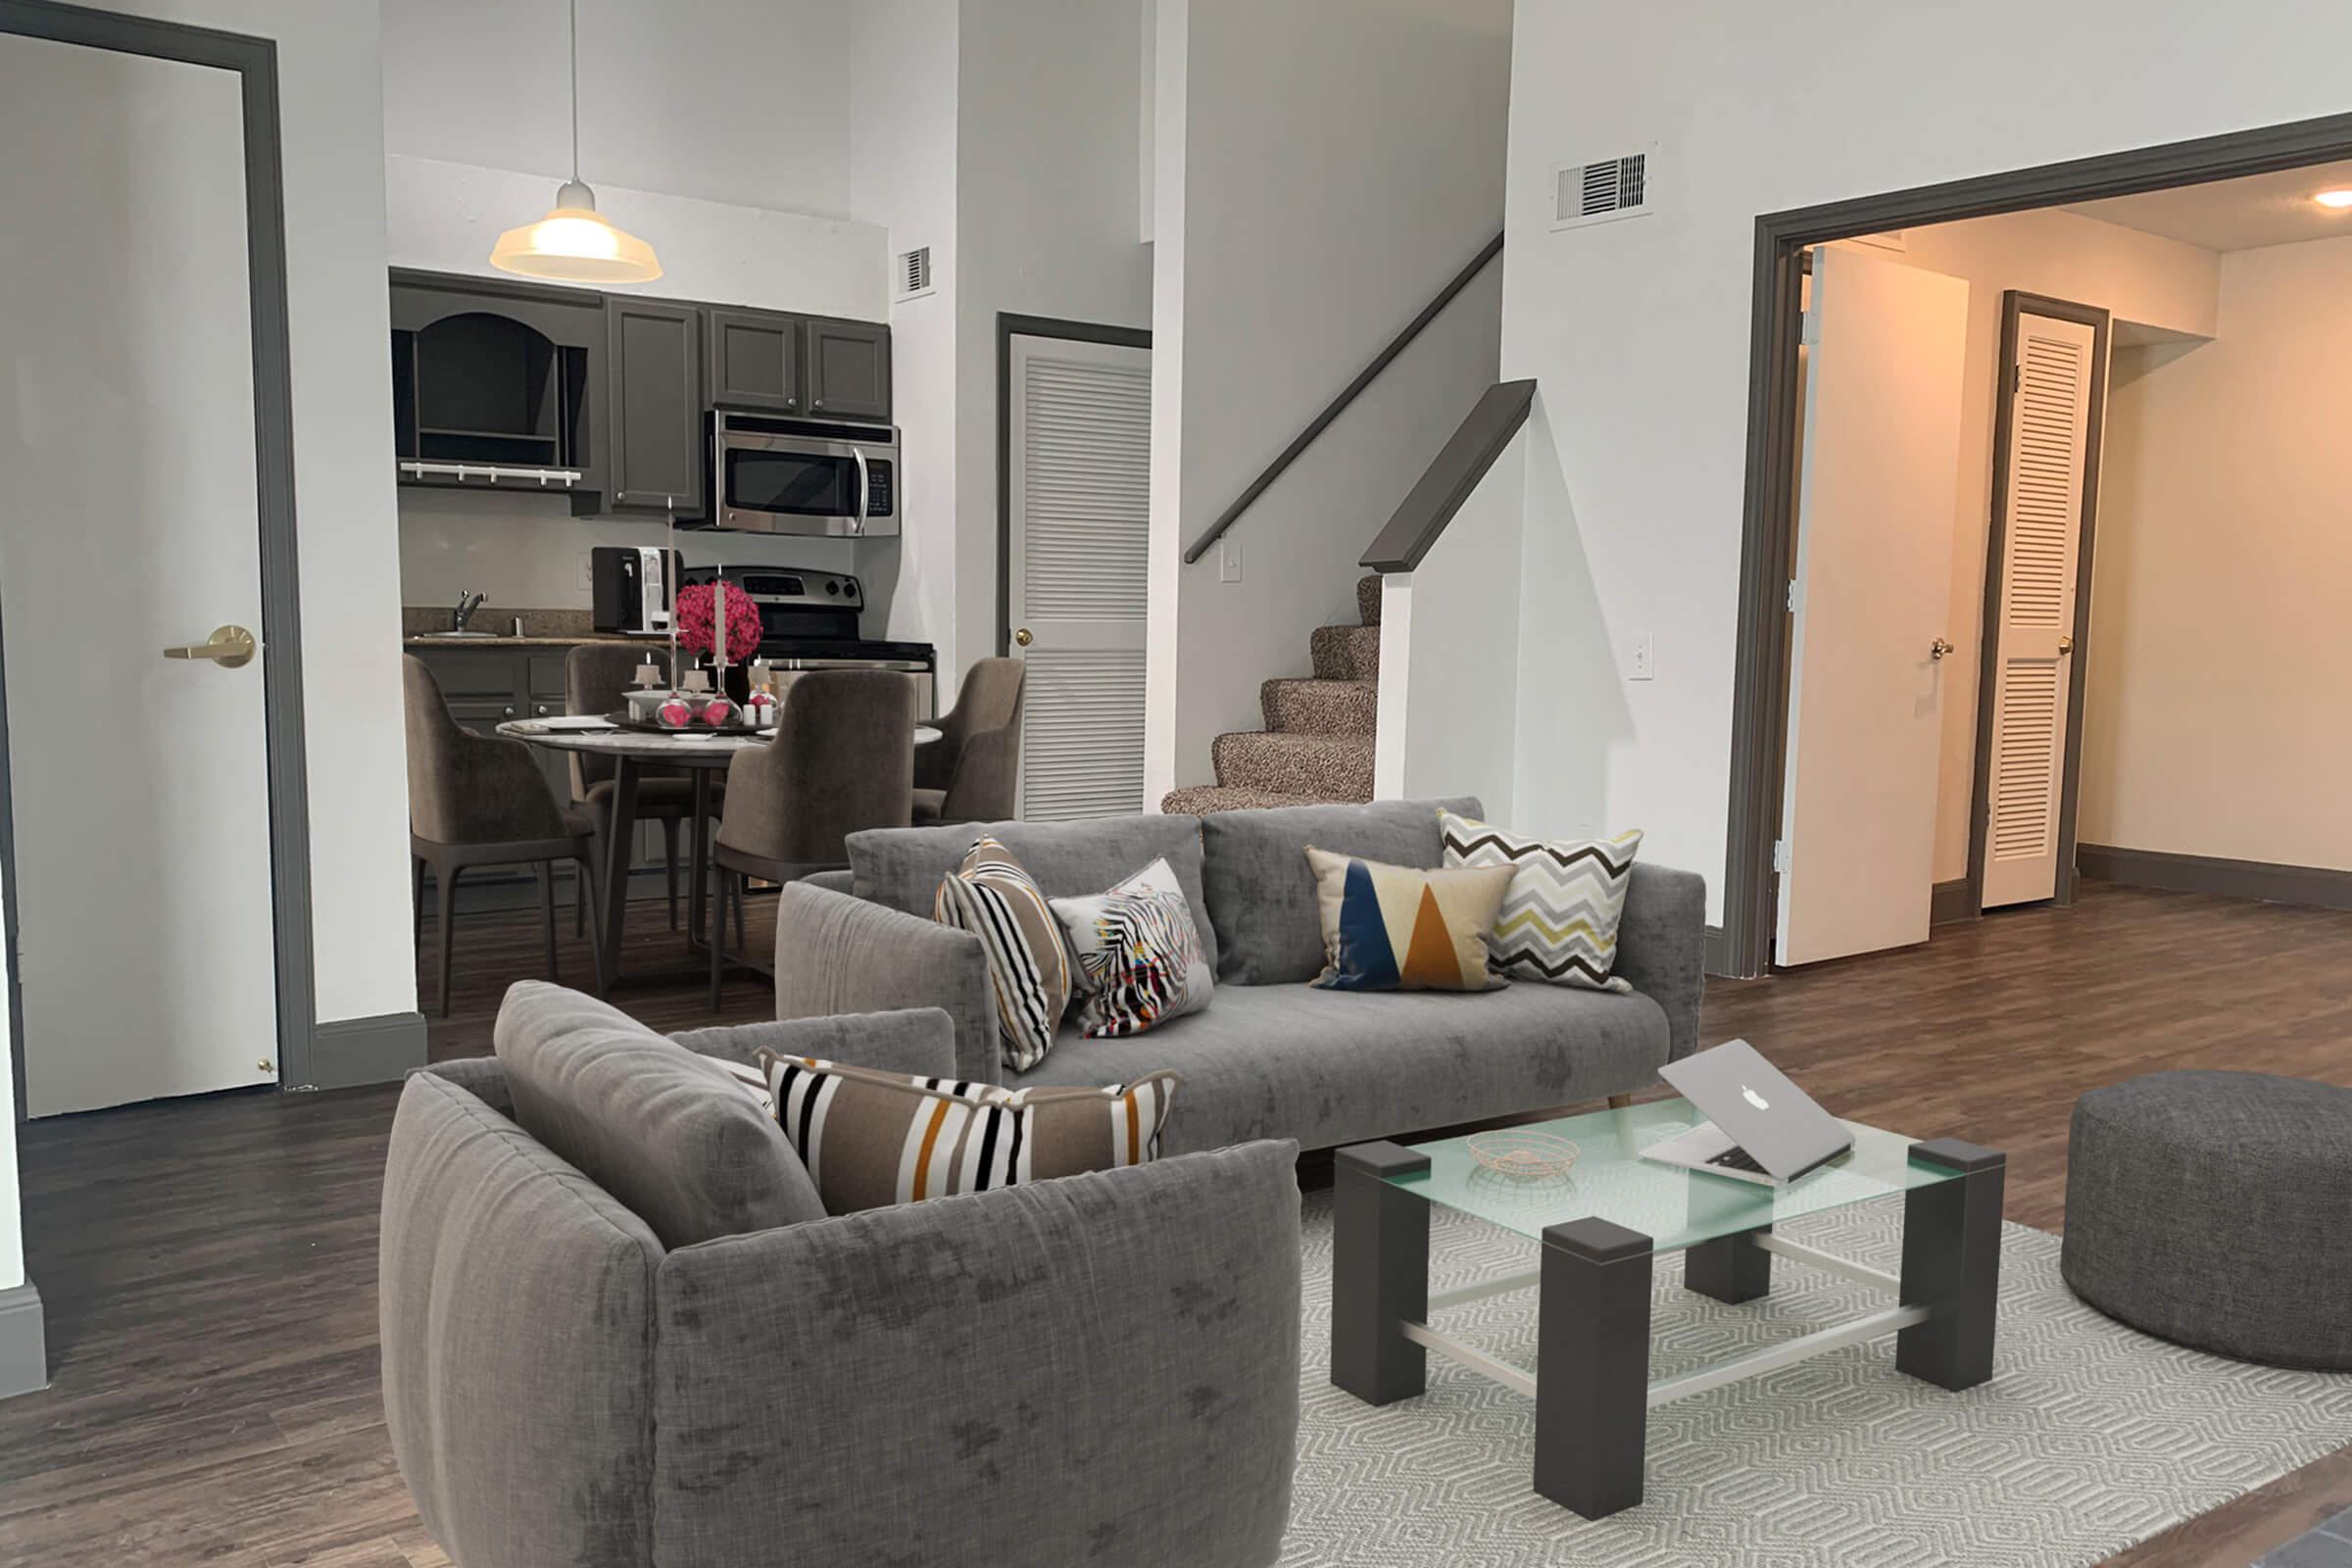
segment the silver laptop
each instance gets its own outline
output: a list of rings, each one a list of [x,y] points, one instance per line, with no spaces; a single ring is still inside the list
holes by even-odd
[[[1734,1040],[1660,1068],[1661,1077],[1710,1119],[1690,1131],[1642,1152],[1645,1158],[1724,1176],[1775,1186],[1787,1185],[1852,1148],[1849,1132],[1743,1040]]]

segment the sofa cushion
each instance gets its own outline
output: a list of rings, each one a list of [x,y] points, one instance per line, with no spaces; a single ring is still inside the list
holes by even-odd
[[[1318,883],[1319,923],[1328,957],[1325,968],[1312,984],[1324,989],[1363,991],[1485,991],[1506,984],[1489,972],[1487,943],[1513,871],[1509,865],[1430,869],[1400,866],[1332,854],[1310,846],[1305,852]]]
[[[1324,966],[1325,955],[1317,909],[1317,883],[1303,853],[1308,844],[1337,854],[1423,869],[1440,865],[1442,853],[1437,815],[1441,808],[1476,816],[1483,809],[1473,797],[1437,801],[1396,801],[1215,812],[1200,819],[1207,917],[1217,937],[1208,955],[1220,985],[1298,984],[1312,980]]]
[[[1165,858],[1161,857],[1101,895],[1051,901],[1051,907],[1077,961],[1073,988],[1082,1001],[1078,1021],[1082,1033],[1090,1037],[1134,1035],[1208,1005],[1214,988],[1210,972],[1200,949],[1197,921]]]
[[[1072,994],[1071,963],[1060,926],[1036,881],[999,841],[983,835],[936,888],[933,914],[937,922],[967,932],[980,942],[996,1007],[999,1045],[1004,1066],[1015,1072],[1033,1066],[1052,1047]]]
[[[1441,812],[1441,833],[1446,866],[1511,866],[1514,871],[1490,941],[1496,970],[1514,978],[1622,992],[1633,987],[1612,972],[1626,898],[1642,832],[1639,828],[1603,838],[1546,841],[1450,812]]]
[[[851,834],[847,841],[855,895],[911,914],[930,917],[939,882],[953,871],[980,836],[994,837],[1018,859],[1049,898],[1096,895],[1156,858],[1165,858],[1184,892],[1201,938],[1203,956],[1213,971],[1218,964],[1218,949],[1203,891],[1200,818],[1180,814],[1142,814],[1081,821],[1049,823],[998,822],[899,829],[874,829]]]
[[[1102,1088],[1040,1086],[1018,1091],[966,1081],[898,1075],[762,1050],[758,1054],[782,1129],[802,1154],[828,1211],[837,1214],[985,1191],[1094,1171],[1147,1163],[1155,1157],[1177,1078],[1166,1072]]]
[[[1296,1138],[1304,1148],[1343,1145],[1547,1106],[1579,1102],[1646,1086],[1669,1055],[1669,1025],[1663,1009],[1649,997],[1523,984],[1484,993],[1346,993],[1301,986],[1219,987],[1213,1006],[1137,1038],[1087,1040],[1068,1032],[1038,1069],[1006,1080],[1008,1086],[1113,1083],[1164,1068],[1180,1074],[1184,1089],[1162,1135],[1164,1154],[1197,1152],[1266,1136]]]
[[[668,1249],[824,1216],[814,1186],[775,1121],[722,1069],[601,1002],[553,984],[521,981],[509,990],[494,1029],[495,1049],[506,1075],[516,1122],[548,1150],[581,1170],[642,1218]]]

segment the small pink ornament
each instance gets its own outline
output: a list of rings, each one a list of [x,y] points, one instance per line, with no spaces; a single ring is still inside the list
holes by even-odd
[[[713,728],[726,726],[734,714],[734,705],[724,697],[711,700],[703,707],[698,716],[701,722]]]
[[[686,728],[694,721],[693,710],[683,698],[674,696],[660,706],[657,711],[657,721],[665,728]]]

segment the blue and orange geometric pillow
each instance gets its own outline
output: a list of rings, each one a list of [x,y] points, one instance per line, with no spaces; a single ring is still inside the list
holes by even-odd
[[[1308,847],[1305,852],[1317,881],[1318,906],[1328,963],[1313,985],[1326,989],[1360,991],[1484,991],[1506,984],[1488,970],[1488,939],[1516,867],[1510,865],[1446,869],[1405,867],[1338,855]]]

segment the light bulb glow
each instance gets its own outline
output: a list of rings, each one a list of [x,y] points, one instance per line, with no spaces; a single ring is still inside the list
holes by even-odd
[[[507,230],[498,238],[490,259],[495,268],[517,274],[554,280],[600,284],[650,281],[663,275],[660,263],[650,244],[617,228],[591,208],[559,206],[540,220]]]
[[[2322,207],[2333,210],[2352,209],[2352,188],[2334,188],[2318,192],[2313,199]]]

